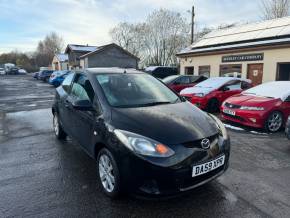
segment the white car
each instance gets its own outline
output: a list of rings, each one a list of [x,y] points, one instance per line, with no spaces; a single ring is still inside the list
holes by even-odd
[[[18,74],[24,75],[28,73],[27,72],[25,69],[19,69],[18,72]]]
[[[0,75],[5,75],[6,73],[4,68],[0,68]]]

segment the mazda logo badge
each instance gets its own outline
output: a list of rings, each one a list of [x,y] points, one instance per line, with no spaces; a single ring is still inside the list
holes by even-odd
[[[204,149],[209,149],[210,147],[210,140],[206,138],[202,140],[201,143],[201,147]]]

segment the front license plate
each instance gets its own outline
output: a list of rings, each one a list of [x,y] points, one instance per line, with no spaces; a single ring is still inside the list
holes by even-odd
[[[194,177],[205,174],[218,168],[224,165],[225,159],[225,155],[222,156],[216,159],[206,163],[194,166],[193,165],[192,177]]]
[[[222,111],[226,114],[230,114],[229,115],[235,116],[235,111],[229,110],[230,109],[225,109]]]

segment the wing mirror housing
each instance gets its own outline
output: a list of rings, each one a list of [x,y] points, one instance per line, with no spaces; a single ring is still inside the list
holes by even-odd
[[[88,100],[77,100],[73,102],[72,105],[74,109],[82,111],[94,111],[94,109],[92,103]]]
[[[231,89],[229,87],[225,86],[226,87],[222,87],[222,91],[225,91],[223,92],[228,91]]]

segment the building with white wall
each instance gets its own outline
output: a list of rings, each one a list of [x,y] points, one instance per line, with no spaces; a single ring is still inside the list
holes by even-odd
[[[279,80],[290,80],[290,17],[277,19],[244,25],[226,29],[216,30],[204,36],[203,38],[177,54],[180,62],[180,70],[181,74],[205,75],[210,77],[223,76],[233,76],[251,79],[255,86],[263,82]]]
[[[55,70],[68,70],[69,66],[68,68],[68,55],[66,54],[56,54],[53,59],[52,64],[52,69]]]

